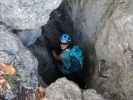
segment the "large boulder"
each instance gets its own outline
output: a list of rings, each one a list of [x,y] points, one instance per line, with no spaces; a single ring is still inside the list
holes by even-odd
[[[14,65],[17,72],[17,74],[14,80],[15,82],[19,82],[21,84],[18,86],[23,87],[28,89],[32,89],[34,92],[38,85],[38,76],[37,72],[38,62],[36,58],[32,55],[30,51],[25,48],[22,43],[17,36],[12,33],[7,29],[3,26],[1,24],[0,29],[0,63],[10,64]],[[13,84],[11,88],[13,89],[17,88],[14,82],[13,83]],[[11,81],[13,81],[12,79]],[[16,90],[15,92],[17,92]]]
[[[49,100],[105,100],[101,95],[97,94],[97,92],[96,91],[92,89],[82,90],[77,86],[79,85],[77,85],[73,82],[66,79],[67,78],[62,78],[60,79],[59,79],[55,82],[50,85],[50,86],[46,88],[46,98]]]
[[[61,78],[63,79],[58,79],[56,82],[51,84],[46,90],[46,98],[49,100],[81,100],[81,91],[79,87],[77,85],[70,81],[65,78]]]
[[[116,9],[114,9],[114,11],[112,15],[108,21],[106,23],[101,33],[99,33],[97,42],[96,43],[96,51],[98,59],[100,63],[98,68],[100,73],[97,78],[98,86],[106,96],[108,95],[112,96],[112,100],[132,100],[133,96],[133,51],[133,33],[132,35],[133,29],[133,14],[132,10],[133,6],[133,1],[131,0],[120,0]]]
[[[55,1],[51,0],[10,0],[12,1],[6,0],[0,0],[0,21],[6,23],[6,25],[7,25],[13,28],[14,29],[37,29],[43,25],[45,25],[47,22],[49,18],[49,14],[55,9],[59,6],[62,1],[63,0],[53,0]]]

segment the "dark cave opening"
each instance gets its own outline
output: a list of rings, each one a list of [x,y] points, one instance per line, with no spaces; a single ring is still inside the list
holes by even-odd
[[[42,36],[38,38],[34,45],[30,47],[30,49],[37,58],[39,62],[38,72],[41,77],[40,84],[45,86],[49,85],[57,79],[63,76],[59,74],[57,70],[55,70],[55,64],[53,59],[52,58],[51,51],[53,48],[57,48],[58,50],[59,44],[58,39],[60,35],[61,32],[66,32],[71,34],[72,35],[73,33],[77,33],[77,31],[73,26],[73,22],[71,18],[68,14],[64,6],[64,4],[61,4],[60,7],[55,10],[51,13],[50,18],[48,22],[45,26],[42,26]],[[84,85],[85,88],[89,88],[91,87],[91,83],[90,81],[94,72],[95,61],[91,60],[92,56],[94,56],[94,47],[90,45],[89,47],[84,45],[84,46],[82,46],[83,44],[78,41],[78,44],[75,40],[74,42],[76,44],[81,45],[82,48],[83,48],[84,56],[84,63],[83,67],[84,81],[85,84]],[[88,48],[89,49],[91,48],[90,52],[88,52]],[[89,44],[88,42],[87,46]],[[82,80],[77,80],[80,81]]]

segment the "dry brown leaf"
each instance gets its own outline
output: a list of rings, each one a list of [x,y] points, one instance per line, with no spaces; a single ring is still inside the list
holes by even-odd
[[[45,89],[44,88],[40,86],[40,87],[37,88],[36,93],[36,100],[47,100],[45,94]]]
[[[14,66],[10,64],[5,64],[1,63],[0,66],[0,70],[4,72],[5,74],[14,76],[15,74],[16,76],[16,70]]]

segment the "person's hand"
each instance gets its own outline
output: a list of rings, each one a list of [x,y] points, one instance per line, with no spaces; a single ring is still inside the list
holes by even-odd
[[[57,60],[60,60],[60,56],[57,55],[55,51],[52,51],[52,53],[53,57]]]
[[[55,51],[52,51],[52,54],[55,59],[57,55]]]

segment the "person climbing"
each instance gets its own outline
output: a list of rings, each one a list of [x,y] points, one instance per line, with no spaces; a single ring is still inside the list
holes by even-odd
[[[59,39],[59,41],[61,52],[57,54],[57,53],[54,49],[52,52],[53,56],[57,63],[56,64],[57,67],[56,67],[59,72],[61,72],[63,76],[65,76],[69,79],[77,83],[78,83],[78,85],[82,88],[84,88],[84,76],[82,71],[83,67],[83,60],[84,58],[82,49],[77,45],[74,45],[72,41],[72,37],[68,34],[67,33],[63,33]]]

